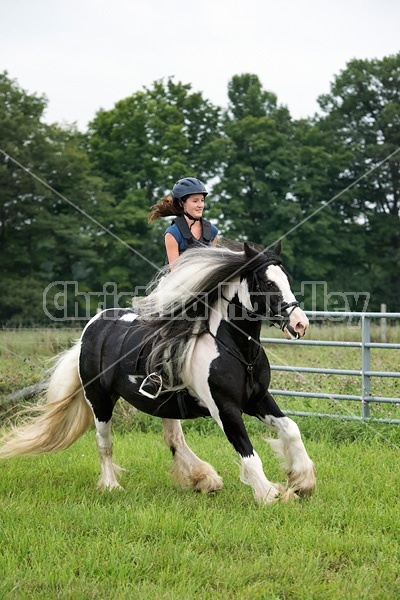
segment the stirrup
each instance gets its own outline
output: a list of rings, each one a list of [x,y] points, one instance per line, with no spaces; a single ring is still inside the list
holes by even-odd
[[[139,393],[147,397],[154,399],[158,397],[161,391],[162,387],[162,378],[157,372],[153,372],[146,377],[145,378],[139,388]]]

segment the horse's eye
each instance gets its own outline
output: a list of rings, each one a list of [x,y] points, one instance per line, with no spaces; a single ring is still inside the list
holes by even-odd
[[[268,288],[272,288],[274,286],[273,282],[269,281],[267,281],[267,283],[266,283]]]

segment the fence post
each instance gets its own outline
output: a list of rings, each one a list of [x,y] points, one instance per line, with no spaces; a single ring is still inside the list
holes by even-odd
[[[380,333],[381,341],[382,343],[386,343],[387,339],[386,332],[386,321],[387,321],[385,317],[380,318]],[[382,313],[384,313],[388,310],[386,304],[381,304],[380,309]]]
[[[370,417],[369,403],[368,399],[370,395],[370,375],[365,373],[370,370],[370,347],[365,345],[370,343],[370,318],[365,316],[361,316],[362,326],[362,375],[361,379],[362,411],[362,418],[366,419]]]

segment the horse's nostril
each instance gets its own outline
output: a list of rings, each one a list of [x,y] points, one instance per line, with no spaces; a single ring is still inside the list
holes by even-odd
[[[299,333],[300,335],[304,335],[307,328],[307,325],[301,322],[298,322],[295,328],[295,331]]]

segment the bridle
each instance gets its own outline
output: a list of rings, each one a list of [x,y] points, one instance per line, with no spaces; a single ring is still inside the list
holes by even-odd
[[[287,317],[277,313],[272,317],[275,322],[276,320],[280,321],[279,327],[283,332],[285,328],[295,339],[299,339],[300,334],[293,329],[289,322],[291,314],[295,308],[299,307],[299,303],[296,301],[289,303],[284,303],[280,305],[280,311],[288,311],[289,308],[291,308],[290,312],[287,312]],[[277,326],[279,325],[271,320],[271,326]]]
[[[271,326],[279,327],[283,332],[285,327],[292,337],[296,339],[300,337],[299,333],[294,330],[289,323],[291,314],[295,308],[299,307],[297,300],[289,303],[285,302],[279,304],[277,309],[275,312],[269,305],[269,315],[262,315],[254,311],[254,314],[269,320]],[[266,269],[271,265],[277,264],[277,261],[272,261],[265,264],[253,271],[253,277],[252,286],[255,291],[261,293],[265,293],[261,289],[259,280],[257,274],[262,270]],[[286,311],[286,315],[281,314]]]
[[[279,303],[278,310],[274,311],[269,307],[270,314],[266,315],[259,313],[255,310],[251,311],[241,305],[242,310],[247,314],[250,319],[266,319],[271,321],[271,326],[278,326],[276,321],[280,322],[279,328],[284,331],[285,327],[293,338],[298,339],[301,335],[293,329],[289,324],[290,316],[294,309],[300,305],[297,301],[289,302]],[[216,342],[220,346],[229,354],[235,358],[246,368],[247,376],[246,386],[249,394],[253,388],[253,370],[261,351],[261,344],[258,344],[256,355],[252,361],[248,362],[238,350],[227,345],[215,334],[207,327],[206,331]],[[271,264],[277,264],[276,261],[272,261],[263,265],[253,272],[253,276],[252,287],[256,292],[263,293],[261,289],[260,283],[257,277],[257,273],[263,269],[265,269]],[[229,299],[221,292],[220,297],[229,304],[234,303],[233,298]],[[285,315],[281,314],[284,312],[288,313]],[[248,340],[253,339],[248,336]]]

